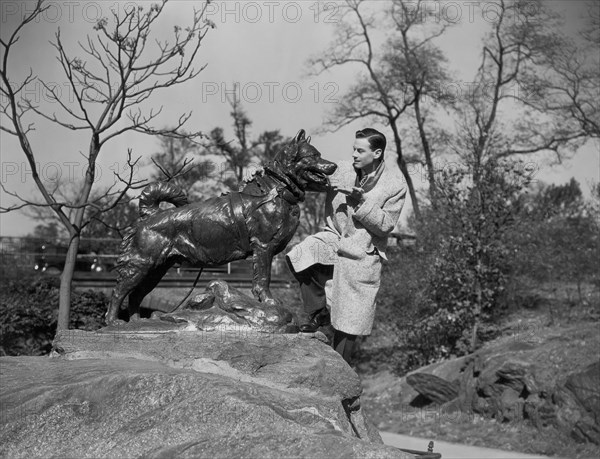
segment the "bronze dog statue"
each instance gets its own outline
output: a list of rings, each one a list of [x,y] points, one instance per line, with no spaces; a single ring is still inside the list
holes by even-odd
[[[143,298],[152,291],[169,269],[176,263],[187,262],[196,267],[216,266],[253,256],[253,294],[259,301],[276,304],[269,290],[272,257],[284,249],[293,236],[299,223],[300,210],[298,203],[304,200],[305,191],[323,191],[328,183],[328,177],[337,169],[335,163],[322,159],[319,152],[305,136],[304,130],[300,130],[296,137],[278,153],[273,162],[265,166],[262,173],[256,174],[241,187],[240,191],[189,204],[183,192],[169,183],[154,183],[144,189],[140,198],[140,218],[127,232],[121,245],[121,253],[117,263],[117,281],[106,316],[107,324],[119,323],[118,314],[125,298],[129,297],[128,309],[130,320],[139,318],[139,308]],[[163,201],[175,204],[175,208],[161,210],[158,205]]]

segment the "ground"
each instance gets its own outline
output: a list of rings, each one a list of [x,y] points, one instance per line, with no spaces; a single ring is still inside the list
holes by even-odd
[[[476,415],[441,414],[433,410],[413,408],[400,402],[399,383],[402,375],[385,359],[393,350],[394,338],[389,336],[389,328],[377,327],[369,338],[362,340],[359,353],[354,364],[363,384],[364,394],[361,398],[366,413],[379,430],[417,436],[429,439],[528,453],[574,458],[600,457],[600,447],[589,443],[580,443],[552,428],[538,430],[526,421],[511,423],[502,423]],[[549,337],[563,344],[564,354],[573,356],[573,361],[584,355],[598,355],[598,341],[589,336],[600,336],[600,286],[585,285],[580,293],[575,285],[556,284],[532,287],[528,297],[530,303],[508,312],[498,324],[503,334],[496,339],[516,339],[535,342]],[[293,287],[274,289],[273,294],[298,316],[300,321],[304,320],[299,292]],[[188,291],[184,290],[169,292],[160,289],[161,295],[182,297]]]
[[[478,415],[450,414],[425,408],[421,409],[415,408],[401,402],[399,393],[401,376],[388,367],[379,369],[363,364],[363,371],[358,367],[364,390],[362,401],[366,412],[379,430],[452,442],[527,453],[573,458],[600,457],[600,446],[589,443],[579,443],[552,427],[537,429],[525,420],[509,423],[501,423]],[[553,301],[539,301],[529,309],[520,309],[507,314],[500,325],[504,333],[496,339],[505,341],[517,339],[526,342],[541,342],[552,340],[556,349],[569,357],[569,366],[576,366],[579,360],[592,356],[596,361],[599,357],[600,323],[600,292],[598,287],[588,286],[584,290],[583,301],[573,301],[578,295],[575,288],[554,287],[537,290],[532,297],[547,298],[551,292]],[[390,343],[388,338],[374,336],[363,343],[363,350],[372,355],[378,346],[386,347]]]

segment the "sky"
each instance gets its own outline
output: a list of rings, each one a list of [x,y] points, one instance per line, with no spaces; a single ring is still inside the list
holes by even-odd
[[[251,133],[255,137],[265,130],[279,129],[284,136],[293,136],[300,128],[305,129],[325,158],[335,161],[351,157],[354,130],[365,127],[365,123],[358,122],[334,132],[322,132],[324,121],[355,77],[355,69],[350,67],[317,76],[312,74],[308,59],[323,52],[334,37],[336,23],[340,20],[339,3],[313,0],[298,1],[238,1],[215,2],[210,5],[207,16],[216,26],[205,37],[196,60],[196,69],[206,64],[206,68],[193,81],[159,94],[152,101],[152,108],[164,107],[158,126],[169,125],[183,113],[193,111],[187,128],[207,132],[218,125],[224,127],[227,135],[232,138],[230,111],[227,96],[236,93],[252,122]],[[56,50],[49,44],[59,27],[70,56],[83,55],[76,42],[94,34],[93,26],[98,17],[109,16],[111,7],[123,11],[134,3],[110,1],[49,1],[51,7],[38,22],[28,25],[9,60],[10,78],[15,81],[22,79],[31,71],[59,87],[67,100],[73,99],[56,58]],[[439,43],[458,82],[468,81],[478,65],[481,45],[480,40],[487,28],[485,2],[458,1],[436,6],[435,2],[427,2],[431,9],[457,22]],[[64,180],[74,182],[82,176],[84,161],[81,153],[86,150],[89,139],[32,116],[26,122],[36,122],[31,137],[42,177],[51,184],[57,174]],[[563,183],[574,177],[581,182],[584,193],[589,193],[589,184],[600,182],[600,156],[597,143],[588,142],[563,164],[550,166],[553,158],[547,155],[528,159],[535,162],[536,178],[545,182]],[[146,178],[150,171],[149,156],[159,150],[156,138],[137,134],[126,134],[104,145],[98,165],[98,186],[105,187],[113,182],[115,170],[124,170],[126,149],[131,148],[134,156],[142,156],[137,177]],[[28,166],[16,140],[5,132],[0,132],[1,179],[6,188],[28,198],[39,199]],[[169,1],[161,19],[158,37],[166,38],[176,24],[185,27],[190,21],[193,7],[200,7],[200,1]],[[0,2],[2,39],[12,31],[20,17],[32,8],[33,1],[4,1]],[[31,232],[36,223],[19,211],[0,215],[0,236],[20,236]],[[48,112],[58,112],[61,108],[51,101],[38,81],[26,87],[26,94]],[[570,10],[569,27],[578,30],[581,10],[560,2],[554,2],[558,9]],[[425,175],[415,169],[414,181],[417,187],[426,187]],[[0,200],[3,206],[14,204],[15,200],[1,191]],[[377,9],[383,2],[373,0],[372,5]],[[135,2],[148,7],[151,2]],[[408,205],[403,219],[411,212]],[[389,163],[395,165],[391,154]]]

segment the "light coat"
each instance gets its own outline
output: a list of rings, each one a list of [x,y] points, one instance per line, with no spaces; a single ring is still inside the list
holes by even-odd
[[[333,279],[326,284],[327,305],[330,309],[333,328],[343,332],[356,335],[370,335],[372,328],[376,304],[375,300],[380,285],[381,263],[387,259],[386,254],[387,240],[398,221],[406,196],[406,184],[401,174],[389,168],[382,162],[377,169],[374,177],[361,186],[365,190],[364,202],[360,205],[346,194],[329,189],[326,200],[326,227],[323,231],[308,237],[289,252],[288,257],[297,273],[316,263],[335,265]],[[336,171],[330,178],[332,187],[347,188],[358,186],[357,175],[351,162],[340,162]]]

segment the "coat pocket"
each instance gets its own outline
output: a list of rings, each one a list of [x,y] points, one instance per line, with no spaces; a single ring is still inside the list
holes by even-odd
[[[360,262],[361,266],[361,273],[356,280],[359,284],[366,286],[379,288],[380,284],[381,276],[382,263],[377,249],[374,249],[374,251],[370,253]]]
[[[350,289],[357,288],[362,288],[366,286],[379,287],[381,274],[381,263],[379,253],[367,254],[362,247],[360,258],[353,258],[340,254],[337,270],[339,275],[344,278],[343,283],[347,285]]]

